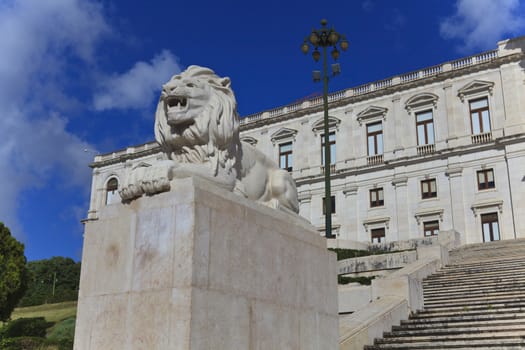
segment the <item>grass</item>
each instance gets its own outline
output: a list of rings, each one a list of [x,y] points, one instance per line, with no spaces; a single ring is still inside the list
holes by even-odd
[[[36,306],[17,308],[13,311],[11,317],[13,320],[19,318],[44,317],[48,322],[52,322],[56,323],[65,319],[77,316],[76,315],[77,307],[77,301],[71,301],[69,302],[65,302],[53,304],[45,304]]]
[[[1,347],[11,350],[24,348],[22,349],[57,350],[68,350],[73,349],[73,343],[75,322],[77,307],[77,301],[66,302],[51,304],[45,304],[36,306],[16,308],[11,315],[12,320],[24,318],[44,317],[46,321],[54,323],[47,330],[46,338],[34,338],[26,337],[3,339]],[[0,321],[0,328],[2,323]]]

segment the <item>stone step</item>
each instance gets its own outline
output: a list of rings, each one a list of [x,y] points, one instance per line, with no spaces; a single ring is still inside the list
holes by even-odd
[[[480,290],[467,293],[463,291],[456,293],[445,293],[447,292],[436,294],[424,294],[425,303],[443,302],[450,301],[463,300],[476,299],[486,297],[496,298],[497,297],[517,297],[522,296],[525,301],[525,297],[523,289],[514,289],[503,290],[489,289],[485,290],[480,288]]]
[[[507,319],[476,319],[457,321],[451,322],[445,319],[444,322],[435,322],[431,319],[423,320],[418,320],[418,323],[401,323],[401,325],[392,327],[392,332],[404,331],[435,330],[454,329],[457,327],[480,327],[503,326],[520,325],[525,326],[525,318],[511,318]]]
[[[476,256],[483,255],[496,257],[501,256],[505,256],[500,254],[503,252],[518,251],[525,249],[525,245],[522,243],[520,244],[511,245],[503,246],[494,246],[496,245],[491,246],[475,248],[466,246],[452,250],[450,255],[455,256]]]
[[[441,311],[444,309],[450,312],[461,312],[465,313],[473,311],[477,312],[481,311],[490,312],[495,309],[497,309],[503,312],[505,309],[512,310],[518,308],[525,311],[525,301],[521,300],[520,301],[508,302],[481,303],[477,304],[467,305],[462,304],[458,305],[448,305],[444,304],[438,305],[425,306],[425,310],[418,311],[423,314],[432,312]]]
[[[421,342],[417,342],[402,344],[384,344],[368,345],[363,348],[366,350],[407,349],[418,349],[422,350],[427,349],[456,349],[479,350],[489,349],[492,350],[516,350],[518,349],[523,350],[525,345],[525,341],[519,337],[515,337],[508,339],[498,339],[494,340],[490,339],[486,340],[469,340],[467,341],[463,340],[441,341]]]
[[[524,247],[525,245],[525,239],[513,239],[511,240],[504,240],[489,242],[470,244],[464,245],[460,247],[453,250],[452,253],[466,252],[489,251],[500,249],[510,249]]]
[[[439,282],[425,283],[423,284],[423,288],[429,289],[431,290],[435,288],[466,287],[470,287],[476,285],[484,285],[484,281],[478,281],[474,278],[469,279],[459,280],[454,281],[453,279],[449,280],[444,280]],[[523,283],[524,281],[522,276],[517,276],[513,278],[511,277],[503,277],[496,279],[485,280],[487,284],[512,283],[512,282]]]
[[[401,325],[392,327],[392,331],[385,333],[383,339],[376,339],[374,345],[364,347],[369,350],[384,349],[525,349],[525,239],[509,241],[478,244],[460,248],[450,253],[451,264],[433,274],[423,281],[424,309],[410,316],[409,320],[401,321]]]
[[[524,249],[518,249],[520,250],[506,251],[501,251],[496,254],[492,255],[481,253],[477,253],[470,255],[465,254],[455,255],[449,255],[449,266],[464,265],[473,264],[477,264],[481,262],[486,262],[490,263],[496,260],[500,259],[505,260],[509,260],[513,258],[521,259],[523,257],[523,253]]]
[[[488,269],[484,269],[480,268],[476,269],[470,269],[462,271],[447,271],[446,273],[436,274],[432,275],[423,281],[431,281],[443,279],[458,278],[470,277],[475,274],[478,274],[484,276],[507,276],[516,274],[517,275],[525,275],[525,260],[522,265],[518,266],[510,267],[508,269],[501,267],[495,267]]]
[[[438,327],[423,329],[424,328],[410,329],[403,328],[390,332],[384,332],[383,338],[406,337],[434,336],[449,335],[456,335],[475,334],[486,333],[509,332],[511,331],[525,334],[525,323],[515,323],[513,324],[499,324],[469,325],[456,325],[453,327],[448,327],[438,328]]]
[[[431,335],[412,336],[402,337],[383,338],[375,340],[375,344],[396,344],[405,343],[428,342],[443,342],[466,341],[477,341],[484,340],[497,341],[498,344],[500,340],[518,339],[522,341],[525,335],[525,331],[517,331],[513,331],[491,332],[459,334]]]
[[[458,278],[461,279],[476,276],[474,275],[489,276],[502,276],[506,277],[511,276],[515,274],[521,276],[525,274],[525,260],[521,266],[508,269],[500,268],[496,267],[491,269],[481,269],[465,271],[454,273],[450,271],[445,274],[436,274],[432,275],[424,280],[424,282],[433,281],[444,279]]]
[[[457,269],[444,271],[440,271],[439,273],[433,274],[425,279],[425,281],[439,279],[444,278],[469,276],[473,274],[483,274],[488,276],[498,274],[504,275],[513,274],[525,274],[525,260],[516,265],[483,267],[473,267],[461,269]]]
[[[522,277],[516,277],[513,279],[507,279],[494,281],[492,280],[479,281],[475,285],[474,281],[470,282],[465,282],[457,281],[455,285],[452,282],[448,283],[440,283],[424,284],[423,286],[425,291],[430,292],[444,290],[456,290],[467,289],[472,288],[476,286],[481,287],[492,288],[499,287],[503,288],[507,287],[511,288],[516,287],[521,287],[525,285],[525,277],[521,276]]]
[[[473,266],[482,262],[486,262],[492,264],[497,264],[506,261],[512,263],[513,258],[518,261],[523,259],[523,253],[525,249],[521,248],[521,249],[502,251],[498,251],[497,256],[489,256],[485,254],[479,253],[472,254],[469,256],[465,254],[455,255],[451,253],[449,254],[449,258],[464,258],[454,263],[449,263],[445,268],[445,269],[456,266],[467,266],[471,265]]]
[[[424,292],[429,293],[437,292],[441,291],[445,292],[450,291],[459,291],[464,290],[468,291],[475,290],[481,288],[495,288],[493,287],[505,288],[509,287],[510,288],[516,287],[525,288],[525,276],[520,278],[516,278],[512,280],[498,281],[485,281],[476,283],[472,283],[464,284],[460,283],[452,284],[453,283],[446,284],[442,283],[430,284],[424,284]]]
[[[509,260],[513,258],[519,259],[523,257],[523,252],[525,249],[517,249],[513,250],[507,250],[505,251],[501,250],[494,254],[488,254],[481,252],[474,253],[470,254],[449,254],[449,266],[459,265],[463,265],[474,264],[481,262],[491,262],[495,261],[499,259],[504,260]]]
[[[425,301],[424,308],[427,309],[439,306],[447,307],[451,307],[468,305],[472,306],[477,305],[490,305],[490,307],[494,307],[496,303],[499,305],[508,303],[521,302],[525,303],[525,298],[521,294],[517,296],[516,295],[504,296],[489,296],[491,295],[468,298],[470,297],[454,299],[449,301],[438,300],[436,301]]]
[[[487,255],[491,255],[493,256],[498,254],[503,251],[509,251],[525,249],[525,243],[520,242],[513,244],[508,245],[502,244],[483,244],[486,246],[471,247],[473,246],[466,245],[456,249],[452,250],[450,255],[454,256],[469,255],[479,255],[483,254]]]
[[[521,285],[516,287],[510,286],[504,286],[499,288],[492,286],[480,286],[477,288],[472,287],[464,288],[451,289],[441,290],[436,289],[434,290],[428,291],[423,294],[425,298],[447,298],[445,297],[454,298],[464,296],[480,295],[484,295],[500,293],[507,293],[511,294],[520,293],[522,294],[525,289],[525,285]]]
[[[516,320],[523,322],[525,319],[525,311],[517,308],[510,312],[505,312],[508,310],[498,309],[490,310],[492,313],[481,310],[478,312],[473,312],[464,314],[462,313],[435,313],[428,315],[420,312],[419,314],[411,316],[409,320],[401,320],[401,326],[409,325],[420,326],[433,326],[435,323],[437,326],[446,324],[453,325],[456,323],[470,323],[491,321],[498,322],[506,322],[504,321],[512,322]]]
[[[451,251],[450,255],[454,257],[459,256],[470,256],[474,257],[481,256],[490,256],[494,257],[503,256],[502,253],[515,251],[519,251],[525,249],[524,244],[519,244],[512,246],[504,246],[494,247],[496,246],[488,247],[483,247],[480,249],[474,249],[466,246],[466,249],[458,248],[460,249],[455,249]]]

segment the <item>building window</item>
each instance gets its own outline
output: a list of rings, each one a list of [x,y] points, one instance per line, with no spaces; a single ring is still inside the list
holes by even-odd
[[[481,217],[482,229],[484,243],[485,242],[500,240],[500,236],[498,220],[498,213],[489,213],[487,214],[482,214]]]
[[[378,228],[374,229],[371,229],[371,239],[372,243],[379,243],[384,242],[385,238],[385,228]]]
[[[426,237],[431,236],[435,236],[439,234],[439,221],[435,220],[437,221],[434,221],[424,222],[423,225],[424,236]]]
[[[375,189],[371,189],[370,192],[370,207],[374,207],[383,206],[384,204],[384,197],[383,188],[377,188]]]
[[[335,196],[331,196],[331,210],[332,214],[335,214],[336,212],[336,207]],[[325,198],[327,197],[323,197],[322,203],[323,209],[323,215],[326,215],[326,202]]]
[[[495,188],[495,184],[494,177],[493,169],[487,169],[483,170],[477,171],[478,190],[484,190],[488,189]]]
[[[378,123],[367,124],[367,136],[368,152],[368,156],[380,155],[383,154],[383,137],[382,122],[376,122]]]
[[[418,145],[420,146],[425,145],[434,144],[434,134],[433,117],[432,110],[416,113],[416,122]]]
[[[434,179],[428,179],[430,180],[425,180],[421,181],[421,187],[422,199],[433,198],[437,197],[437,191],[436,180]]]
[[[118,193],[118,180],[115,178],[110,178],[106,185],[106,205],[114,203],[119,201],[120,197]]]
[[[488,102],[488,98],[484,97],[476,100],[469,101],[470,112],[471,120],[472,134],[478,134],[490,132],[491,128],[490,123],[490,118]]]
[[[280,144],[279,147],[279,160],[280,168],[284,169],[290,172],[292,171],[293,165],[292,143],[293,142],[287,142],[289,143]]]
[[[330,160],[330,164],[335,164],[336,160],[336,143],[335,132],[330,132],[329,135],[329,142]],[[321,152],[322,166],[326,165],[325,164],[325,147],[324,149],[325,143],[325,138],[323,133],[321,136]]]

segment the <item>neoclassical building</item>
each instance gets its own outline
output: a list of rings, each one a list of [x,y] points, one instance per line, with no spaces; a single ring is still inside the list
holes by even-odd
[[[329,119],[332,184],[333,230],[338,239],[368,242],[384,242],[416,238],[438,234],[440,230],[457,230],[461,235],[462,243],[472,243],[525,236],[525,36],[499,42],[496,49],[329,94]],[[297,184],[301,215],[309,220],[320,232],[324,232],[323,201],[324,196],[323,123],[322,96],[247,116],[241,119],[241,139],[255,146],[291,173]],[[153,142],[98,156],[91,165],[93,169],[92,191],[88,219],[96,219],[98,209],[119,200],[117,191],[125,170],[138,162],[155,160],[161,154],[158,145]]]

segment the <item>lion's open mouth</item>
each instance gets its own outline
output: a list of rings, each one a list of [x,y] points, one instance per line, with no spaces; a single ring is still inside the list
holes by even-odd
[[[184,109],[187,105],[187,98],[183,96],[175,96],[171,95],[166,98],[166,103],[169,108],[177,108]]]

